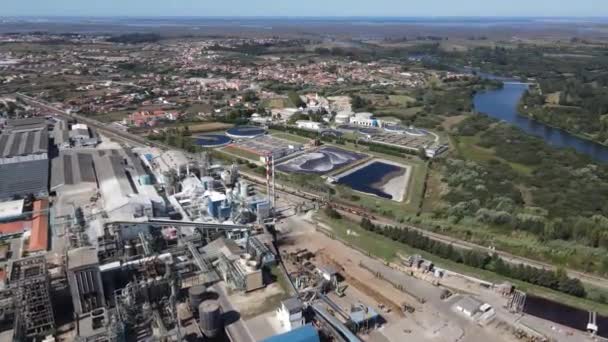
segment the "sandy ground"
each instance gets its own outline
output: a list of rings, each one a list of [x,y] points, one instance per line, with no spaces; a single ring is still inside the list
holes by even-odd
[[[274,283],[269,285],[265,288],[248,293],[236,292],[229,295],[229,299],[234,306],[238,309],[241,315],[245,318],[254,316],[258,314],[274,310],[277,307],[269,307],[268,305],[272,300],[280,303],[280,299],[277,297],[286,297],[285,293],[278,283]]]
[[[404,173],[397,177],[390,179],[382,188],[383,191],[391,195],[393,200],[400,202],[403,201],[408,190],[409,180],[411,172],[411,167],[407,166]]]
[[[349,275],[398,303],[406,302],[415,307],[416,311],[412,314],[406,313],[406,318],[401,318],[396,315],[385,315],[387,323],[377,330],[363,337],[365,340],[374,341],[490,341],[511,341],[511,339],[489,327],[483,328],[478,326],[469,320],[454,313],[451,308],[453,303],[449,301],[443,301],[434,295],[439,289],[430,284],[417,280],[403,274],[403,280],[409,283],[412,289],[419,288],[420,293],[429,296],[424,304],[419,303],[412,297],[398,290],[387,282],[376,277],[371,273],[359,266],[359,262],[371,263],[376,261],[350,248],[315,231],[313,226],[300,217],[293,217],[286,220],[279,228],[287,234],[285,239],[288,244],[280,248],[285,249],[307,248],[312,251],[322,250],[340,264]],[[364,296],[359,293],[358,297],[367,304],[377,305],[372,299],[365,300]]]

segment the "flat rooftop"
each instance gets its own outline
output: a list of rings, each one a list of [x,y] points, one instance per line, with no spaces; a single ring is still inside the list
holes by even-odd
[[[24,201],[23,199],[19,200],[3,202],[0,202],[0,220],[13,217],[19,216],[23,213]]]
[[[85,266],[94,265],[98,265],[99,262],[96,247],[89,246],[68,250],[68,257],[67,261],[68,269],[74,269]]]
[[[5,164],[0,164],[0,193],[0,199],[9,199],[16,195],[21,196],[25,194],[33,194],[39,196],[44,196],[48,194],[49,159],[41,159]]]

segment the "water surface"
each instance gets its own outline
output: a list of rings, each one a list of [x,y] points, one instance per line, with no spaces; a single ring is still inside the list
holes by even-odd
[[[572,148],[581,153],[589,156],[597,161],[608,162],[608,147],[602,145],[591,141],[580,138],[563,130],[551,127],[547,125],[534,120],[524,115],[519,114],[517,109],[519,101],[528,88],[528,84],[524,83],[506,81],[502,89],[480,92],[475,95],[474,99],[474,103],[476,111],[504,121],[514,125],[526,132],[541,138],[552,146],[559,148]]]

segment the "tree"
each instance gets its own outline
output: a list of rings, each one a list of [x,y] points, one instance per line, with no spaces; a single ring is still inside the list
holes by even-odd
[[[306,105],[302,100],[298,94],[294,91],[290,91],[289,93],[288,91],[288,98],[291,100],[295,107],[300,108],[306,108]]]
[[[326,206],[324,210],[325,214],[330,218],[335,219],[341,219],[342,217],[343,216],[332,207],[330,206]]]

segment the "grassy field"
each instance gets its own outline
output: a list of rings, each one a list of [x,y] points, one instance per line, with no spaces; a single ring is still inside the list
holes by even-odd
[[[90,116],[92,119],[97,120],[104,123],[108,123],[122,120],[132,113],[134,111],[115,111],[117,112],[112,112],[96,115]]]
[[[370,253],[375,256],[391,262],[396,258],[398,253],[404,255],[421,254],[424,258],[432,260],[439,267],[471,276],[480,278],[492,282],[498,283],[506,281],[510,281],[519,289],[531,294],[557,301],[564,304],[589,310],[594,310],[602,314],[608,314],[608,305],[590,300],[567,295],[553,290],[513,279],[506,278],[489,271],[471,267],[438,257],[426,252],[392,240],[381,235],[366,231],[361,228],[358,223],[345,219],[336,220],[328,218],[326,215],[320,213],[316,215],[319,221],[324,223],[332,228],[332,232],[338,237]],[[596,289],[589,288],[590,293]],[[350,234],[347,234],[347,230],[350,230]]]
[[[203,132],[207,133],[216,131],[221,130],[225,130],[232,127],[234,125],[225,123],[217,122],[205,122],[201,123],[193,123],[181,125],[183,126],[187,125],[191,133],[203,133]]]
[[[229,154],[238,156],[239,157],[256,162],[260,162],[260,156],[256,154],[233,146],[227,146],[219,150]]]
[[[295,106],[291,100],[287,98],[273,98],[261,101],[261,105],[266,108],[273,109],[291,108],[295,107]]]
[[[160,125],[153,127],[133,128],[129,130],[134,133],[143,134],[148,133],[155,129],[160,129],[175,128],[182,129],[187,126],[191,134],[206,133],[212,133],[223,134],[226,129],[230,128],[234,125],[225,123],[217,122],[177,122],[164,125]]]
[[[285,140],[292,141],[297,143],[304,144],[310,142],[310,138],[303,137],[296,135],[288,133],[272,130],[268,132],[274,137]]]
[[[511,166],[511,168],[515,171],[525,175],[530,175],[534,170],[534,168],[529,166],[517,163],[509,162],[501,158],[496,156],[493,149],[484,148],[477,145],[479,138],[478,136],[473,136],[469,137],[452,138],[452,144],[456,149],[459,155],[463,158],[477,162],[485,163],[493,159],[498,160]]]

